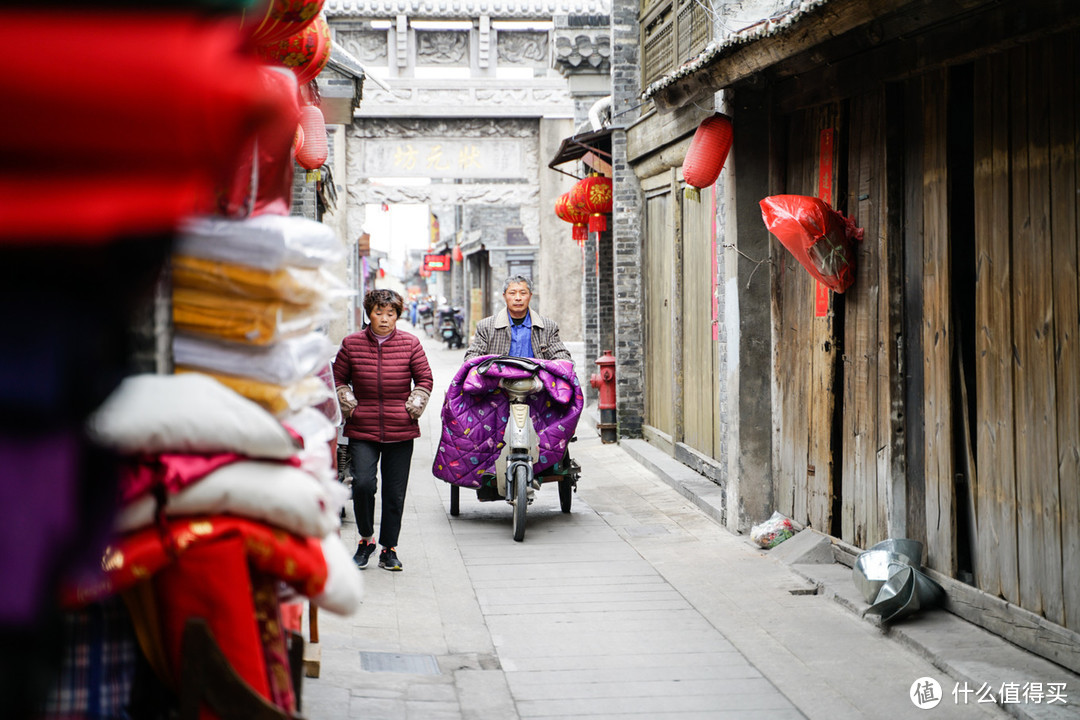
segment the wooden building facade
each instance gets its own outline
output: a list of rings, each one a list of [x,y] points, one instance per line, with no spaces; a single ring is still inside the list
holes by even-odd
[[[770,320],[767,333],[751,328],[772,349],[769,369],[739,368],[744,378],[766,372],[771,389],[771,427],[749,427],[736,406],[728,419],[772,448],[768,486],[759,513],[771,507],[861,549],[892,536],[924,540],[930,569],[982,591],[984,608],[1019,608],[1029,626],[1052,624],[1066,638],[1080,638],[1080,241],[1080,7],[1066,0],[879,0],[825,0],[804,4],[750,41],[720,43],[689,73],[646,91],[660,111],[681,118],[722,90],[736,129],[731,205],[716,221],[726,242],[748,257],[769,248],[768,309],[763,311],[738,284],[742,325],[751,312]],[[776,193],[821,196],[865,230],[857,250],[855,283],[844,295],[821,294],[814,280],[764,228],[756,203]],[[1062,653],[1038,649],[1075,670],[1077,650]],[[1034,629],[1019,644],[1040,646]]]

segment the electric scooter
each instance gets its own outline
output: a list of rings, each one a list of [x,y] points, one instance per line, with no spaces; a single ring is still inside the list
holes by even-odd
[[[495,475],[486,475],[476,495],[482,501],[505,499],[513,508],[512,536],[515,541],[522,542],[525,534],[527,510],[542,483],[558,482],[561,511],[568,514],[571,510],[572,498],[580,473],[580,466],[566,454],[556,465],[550,468],[541,476],[535,478],[533,468],[539,453],[538,441],[531,417],[528,397],[543,390],[543,384],[535,374],[541,367],[527,358],[500,358],[500,362],[512,364],[532,372],[531,377],[519,379],[501,379],[498,387],[508,395],[509,410],[502,451],[495,463]],[[452,516],[460,515],[460,486],[450,485],[450,512]]]

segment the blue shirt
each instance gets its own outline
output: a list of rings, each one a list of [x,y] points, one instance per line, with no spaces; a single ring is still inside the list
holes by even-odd
[[[510,325],[511,341],[510,348],[508,353],[510,356],[532,358],[533,356],[531,337],[531,312],[527,312],[524,321],[519,324],[515,324],[514,319],[510,318]]]

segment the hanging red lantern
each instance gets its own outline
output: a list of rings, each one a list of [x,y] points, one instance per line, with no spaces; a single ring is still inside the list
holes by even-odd
[[[329,60],[331,49],[331,42],[329,26],[324,15],[320,14],[302,31],[278,42],[258,45],[257,52],[264,61],[286,66],[295,73],[299,84],[303,85],[318,76]]]
[[[311,105],[301,106],[299,128],[302,133],[303,141],[298,147],[296,153],[296,161],[307,170],[314,170],[320,168],[326,161],[328,156],[327,137],[324,118],[319,108]]]
[[[463,252],[460,246],[455,246],[452,251],[452,255],[453,261],[459,263],[463,261]]]
[[[575,207],[586,212],[589,216],[588,227],[589,232],[602,232],[607,230],[606,215],[612,211],[612,179],[598,175],[593,175],[583,179],[577,183],[570,193],[570,203]]]
[[[701,123],[695,133],[687,152],[682,168],[684,179],[689,186],[700,189],[714,185],[725,163],[732,144],[733,134],[731,119],[724,114],[716,113]]]
[[[244,14],[243,24],[254,44],[266,44],[281,41],[302,31],[310,25],[322,10],[325,0],[266,0],[254,11]]]
[[[555,206],[555,210],[557,217],[573,225],[573,239],[577,241],[580,246],[583,246],[588,237],[588,233],[587,222],[589,217],[588,213],[572,205],[570,198],[570,193],[565,193],[557,199]]]
[[[299,118],[298,91],[295,75],[284,68],[263,65],[258,90],[266,96],[277,98],[287,110],[278,113],[272,123],[268,123],[256,133],[256,156],[257,168],[256,193],[252,215],[288,215],[291,209],[294,166],[294,148],[296,144]]]

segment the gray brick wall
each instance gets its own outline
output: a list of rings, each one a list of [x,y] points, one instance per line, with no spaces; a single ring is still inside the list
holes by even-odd
[[[620,437],[641,437],[644,403],[644,388],[642,289],[642,257],[641,216],[643,198],[639,182],[627,160],[626,134],[624,130],[614,130],[612,137],[612,150],[615,181],[612,243],[613,247],[614,347],[617,365],[617,412]],[[639,4],[636,0],[614,0],[612,7],[612,74],[614,127],[624,127],[637,118],[640,91]]]
[[[597,290],[596,305],[598,317],[598,331],[599,351],[607,350],[614,350],[615,335],[614,302],[615,296],[613,266],[613,234],[611,228],[601,236],[599,247],[599,276],[597,280]]]
[[[298,215],[310,219],[319,219],[316,214],[316,204],[315,181],[307,182],[305,169],[298,165],[294,165],[292,202],[291,215]]]
[[[582,284],[583,328],[585,347],[585,356],[588,367],[584,368],[584,374],[589,377],[597,368],[593,363],[600,353],[600,320],[601,312],[599,303],[598,282],[596,267],[597,235],[590,233],[584,249],[583,280]],[[598,391],[590,385],[585,385],[586,400],[595,400],[598,396]]]

